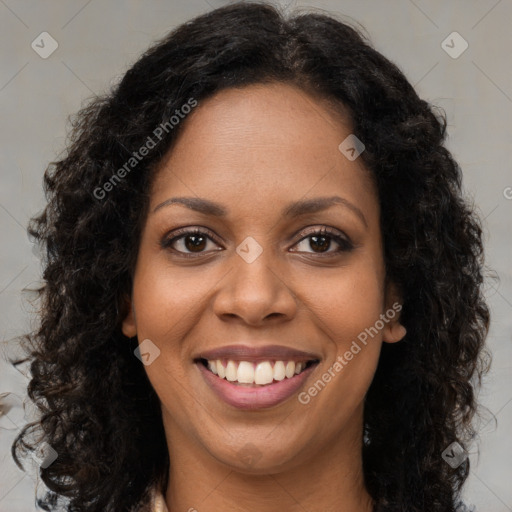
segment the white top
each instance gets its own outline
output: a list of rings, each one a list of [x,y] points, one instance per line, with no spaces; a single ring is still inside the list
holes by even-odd
[[[151,505],[151,512],[169,512],[167,507],[163,496],[159,491],[155,490],[153,494]]]

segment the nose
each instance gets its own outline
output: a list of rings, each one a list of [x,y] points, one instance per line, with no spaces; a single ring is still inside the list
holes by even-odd
[[[271,258],[263,255],[272,251],[264,251],[255,261],[248,263],[236,254],[233,257],[235,261],[231,270],[222,281],[222,287],[215,296],[213,305],[215,314],[223,321],[236,318],[248,325],[259,326],[271,321],[289,321],[295,316],[297,309],[297,302],[294,294],[282,272]]]

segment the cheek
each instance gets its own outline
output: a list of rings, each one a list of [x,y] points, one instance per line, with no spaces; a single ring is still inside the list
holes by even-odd
[[[324,276],[317,274],[308,279],[303,296],[307,307],[313,314],[320,326],[325,326],[325,331],[336,343],[341,350],[367,328],[374,325],[382,312],[383,296],[383,278],[378,265],[361,265],[342,267],[335,272],[330,272]]]
[[[158,355],[151,364],[144,367],[152,386],[164,402],[165,396],[174,393],[180,386],[180,379],[184,378],[184,370],[189,362],[187,354],[181,341],[197,321],[197,312],[201,303],[201,286],[197,287],[192,286],[170,272],[166,265],[148,264],[141,259],[134,279],[133,294],[138,339],[140,344],[145,340],[149,340],[156,346],[154,350]]]
[[[200,318],[200,313],[204,310],[207,293],[216,282],[211,271],[196,269],[191,270],[185,269],[176,270],[171,268],[164,262],[156,262],[145,264],[143,260],[140,266],[141,270],[136,274],[134,282],[134,299],[139,337],[144,336],[164,344],[168,344],[180,339]]]
[[[314,321],[329,342],[326,352],[326,362],[318,377],[328,389],[326,393],[318,391],[325,386],[321,383],[309,391],[310,396],[320,396],[316,407],[331,409],[334,416],[339,416],[338,421],[345,421],[348,411],[352,411],[361,403],[374,375],[378,362],[382,338],[382,331],[375,334],[374,327],[382,314],[383,294],[383,275],[378,264],[364,264],[340,268],[336,275],[312,279],[308,288],[308,307],[312,310]]]
[[[139,343],[147,339],[154,343],[160,352],[157,358],[149,365],[143,367],[152,386],[162,403],[171,408],[173,417],[180,418],[190,406],[190,395],[186,390],[185,382],[191,365],[190,354],[182,340],[186,339],[187,335],[200,321],[205,293],[205,283],[200,280],[185,279],[183,272],[172,272],[167,265],[146,264],[141,260],[134,282],[134,300],[136,312],[137,332]]]

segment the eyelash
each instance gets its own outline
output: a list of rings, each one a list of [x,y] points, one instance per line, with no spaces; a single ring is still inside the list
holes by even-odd
[[[348,252],[355,248],[348,238],[339,234],[337,230],[325,226],[311,231],[304,234],[304,236],[293,245],[296,245],[309,238],[314,236],[327,237],[338,244],[340,248],[335,251],[328,251],[324,253],[306,252],[306,254],[313,254],[318,257],[329,257],[344,252]],[[189,253],[183,252],[172,248],[172,245],[177,241],[191,235],[201,235],[205,236],[210,240],[220,245],[215,239],[216,237],[208,230],[204,228],[185,228],[175,232],[171,238],[164,238],[161,243],[162,248],[169,249],[183,257],[188,258],[196,258],[208,252]],[[302,252],[300,251],[291,251],[294,252]]]

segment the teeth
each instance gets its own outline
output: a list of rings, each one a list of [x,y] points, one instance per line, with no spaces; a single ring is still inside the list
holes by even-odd
[[[291,378],[301,373],[305,368],[307,362],[281,361],[264,361],[256,363],[245,361],[237,362],[229,359],[226,364],[219,360],[208,360],[207,365],[209,370],[223,379],[233,382],[237,382],[241,384],[249,384],[264,385],[272,383],[274,381],[281,381],[287,378]]]
[[[274,372],[274,378],[276,381],[280,381],[284,379],[285,377],[285,365],[283,361],[276,361],[273,368]]]
[[[239,363],[237,374],[237,379],[239,383],[246,383],[250,384],[254,382],[255,375],[255,371],[254,366],[250,363],[245,361]]]
[[[226,371],[226,379],[231,382],[233,382],[237,380],[237,367],[234,361],[230,360],[227,364]]]
[[[216,362],[216,366],[219,378],[225,378],[226,373],[225,372],[225,368],[220,360],[217,360]]]
[[[215,361],[208,361],[208,367],[212,373],[217,374],[217,362]]]
[[[295,362],[291,361],[290,361],[286,364],[285,373],[286,377],[289,378],[293,377],[295,373]]]
[[[267,362],[262,362],[258,363],[254,372],[254,383],[258,385],[270,384],[273,380],[273,369],[269,361],[265,361]]]

